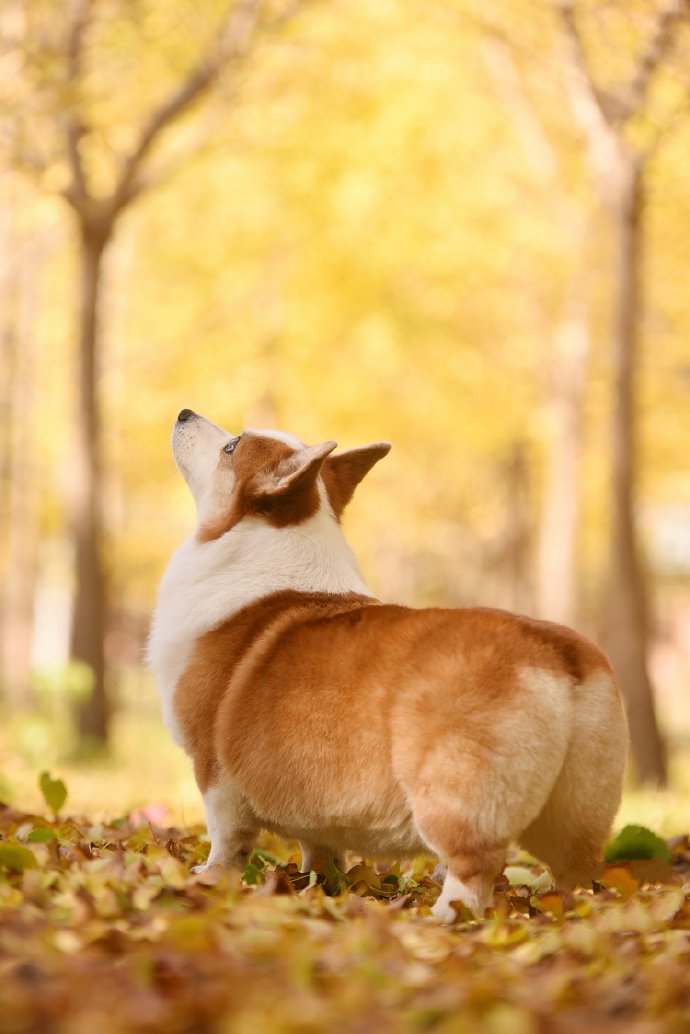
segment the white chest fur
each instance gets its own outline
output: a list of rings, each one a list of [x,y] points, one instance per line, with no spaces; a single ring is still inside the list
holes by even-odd
[[[269,594],[282,590],[370,595],[358,569],[356,561],[326,500],[322,497],[322,505],[313,517],[299,525],[276,529],[257,517],[248,517],[219,539],[201,543],[193,536],[184,541],[172,557],[161,583],[147,652],[148,662],[156,678],[161,697],[164,722],[180,745],[185,746],[174,716],[173,699],[176,687],[187,666],[195,643],[200,636],[217,627],[244,607]]]

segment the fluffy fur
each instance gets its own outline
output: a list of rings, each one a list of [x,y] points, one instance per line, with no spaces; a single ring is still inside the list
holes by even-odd
[[[185,409],[175,425],[172,451],[197,503],[197,528],[174,554],[161,584],[148,653],[161,693],[165,722],[193,760],[212,843],[208,864],[242,864],[262,827],[301,841],[305,870],[353,851],[366,856],[402,857],[429,850],[448,860],[448,876],[433,912],[446,922],[454,918],[454,899],[481,914],[489,902],[510,841],[515,839],[550,866],[558,883],[569,884],[595,876],[620,796],[628,734],[620,698],[607,658],[592,644],[569,629],[490,609],[420,610],[381,604],[369,594],[340,527],[340,515],[362,477],[391,447],[385,442],[333,455],[334,441],[313,448],[277,431],[251,431],[237,437]]]

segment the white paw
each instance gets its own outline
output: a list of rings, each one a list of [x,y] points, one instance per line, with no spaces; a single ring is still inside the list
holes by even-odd
[[[195,874],[199,874],[203,873],[207,871],[210,865],[205,864],[203,865],[197,865],[191,867],[190,872]]]
[[[457,902],[461,916],[463,912],[462,905],[478,918],[484,917],[486,907],[490,904],[493,894],[493,880],[488,876],[480,881],[474,880],[472,886],[459,879],[449,872],[446,876],[441,893],[432,909],[432,914],[445,923],[453,923],[457,917],[456,911],[453,907],[452,902]]]
[[[431,910],[432,915],[445,924],[449,925],[455,922],[457,917],[457,913],[449,901],[444,901],[440,896]]]

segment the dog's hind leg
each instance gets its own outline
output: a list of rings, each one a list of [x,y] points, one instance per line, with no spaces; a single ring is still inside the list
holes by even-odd
[[[413,802],[413,813],[415,824],[421,836],[433,851],[447,862],[447,871],[440,896],[432,909],[432,914],[446,922],[452,922],[457,915],[450,902],[459,901],[481,918],[492,901],[495,877],[501,872],[505,862],[509,836],[486,837],[481,828],[480,824],[467,807],[456,799],[450,801],[441,788],[437,786],[432,793],[418,793]]]
[[[547,671],[529,669],[519,673],[518,691],[506,699],[502,711],[488,712],[482,700],[458,697],[457,711],[425,708],[424,723],[414,714],[399,713],[398,728],[406,737],[400,737],[394,758],[395,770],[410,803],[414,824],[428,847],[448,863],[448,874],[433,913],[447,923],[456,916],[450,902],[458,900],[480,917],[492,900],[494,880],[504,866],[507,847],[540,814],[563,764],[572,727],[571,680]]]
[[[432,909],[432,914],[446,923],[454,922],[456,915],[452,902],[459,901],[473,912],[479,918],[483,917],[486,909],[493,901],[495,878],[502,872],[506,859],[507,841],[493,844],[456,842],[456,849],[448,848],[440,852],[447,856],[448,868],[441,893]]]
[[[603,850],[619,805],[627,744],[627,731],[623,711],[609,672],[602,670],[591,675],[577,690],[573,735],[561,770],[541,812],[518,838],[521,845],[537,858],[549,865],[557,884],[564,886],[585,885],[596,877],[603,864]]]

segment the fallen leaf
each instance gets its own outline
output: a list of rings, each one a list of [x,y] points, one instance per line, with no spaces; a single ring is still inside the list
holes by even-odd
[[[599,881],[606,887],[616,890],[621,896],[625,900],[637,891],[639,887],[639,883],[632,874],[628,866],[622,865],[607,866]]]
[[[53,779],[47,771],[43,771],[39,777],[39,786],[46,803],[56,817],[65,803],[68,795],[65,783],[59,779]]]
[[[32,851],[20,844],[4,841],[0,843],[0,866],[9,872],[22,873],[27,869],[36,867],[37,863],[36,858]]]

